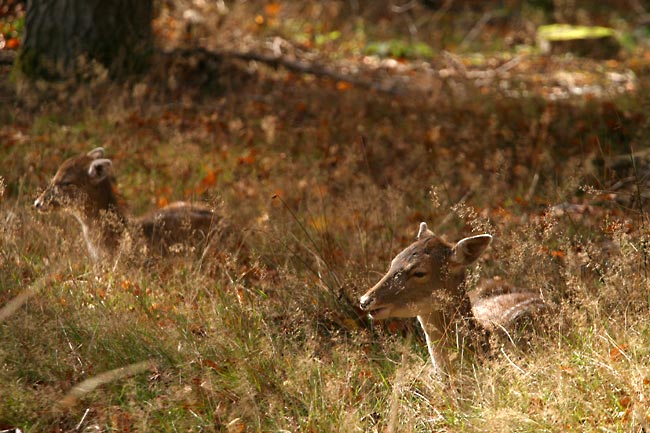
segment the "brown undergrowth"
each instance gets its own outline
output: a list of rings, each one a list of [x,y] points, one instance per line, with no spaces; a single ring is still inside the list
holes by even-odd
[[[24,431],[552,431],[603,429],[625,431],[648,430],[649,355],[648,218],[642,200],[623,203],[611,188],[622,175],[605,167],[607,160],[647,147],[645,103],[641,97],[603,100],[553,102],[540,98],[509,98],[497,93],[484,94],[465,82],[463,96],[445,84],[437,98],[394,96],[260,66],[240,77],[241,61],[232,61],[213,87],[180,82],[173,90],[150,77],[130,86],[97,82],[98,92],[75,88],[77,105],[65,112],[52,103],[38,110],[18,104],[12,121],[0,127],[3,191],[0,206],[0,304],[4,305],[31,288],[29,300],[0,323],[0,429],[19,427]],[[391,258],[414,238],[420,220],[451,240],[486,231],[496,237],[470,279],[497,277],[538,292],[554,306],[553,314],[543,318],[544,331],[526,339],[526,348],[495,339],[491,356],[477,358],[457,347],[451,383],[441,383],[429,374],[424,342],[411,321],[369,322],[356,307],[358,297],[380,278]],[[244,244],[227,244],[210,256],[208,269],[193,258],[164,261],[145,268],[93,266],[74,220],[62,214],[38,215],[30,206],[64,158],[99,146],[105,147],[117,179],[117,189],[134,214],[178,199],[191,199],[220,207]]]

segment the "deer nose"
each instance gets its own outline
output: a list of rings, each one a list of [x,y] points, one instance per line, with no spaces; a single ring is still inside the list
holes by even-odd
[[[360,298],[360,307],[362,310],[366,310],[371,304],[373,300],[368,294],[364,295]]]
[[[42,208],[43,204],[43,202],[40,197],[36,199],[35,198],[34,204],[33,204],[36,209],[39,210]]]

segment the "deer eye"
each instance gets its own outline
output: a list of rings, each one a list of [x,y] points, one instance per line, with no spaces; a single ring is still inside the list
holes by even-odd
[[[417,278],[422,278],[426,276],[427,275],[426,272],[420,271],[416,271],[411,275]]]

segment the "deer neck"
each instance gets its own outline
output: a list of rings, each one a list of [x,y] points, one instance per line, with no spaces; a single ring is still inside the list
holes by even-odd
[[[449,361],[444,351],[444,347],[446,340],[444,313],[438,311],[416,316],[423,329],[425,336],[428,350],[435,374],[438,375],[445,375],[449,373]]]
[[[450,334],[455,333],[459,327],[473,333],[477,326],[472,310],[470,299],[466,292],[465,276],[464,272],[448,277],[445,283],[445,290],[449,297],[446,304],[440,308],[418,315],[417,318],[425,334],[428,351],[436,374],[449,374],[449,362],[444,347]]]
[[[84,206],[73,214],[80,224],[87,247],[92,258],[96,261],[105,255],[114,255],[119,248],[122,237],[127,226],[127,221],[116,199],[111,182],[107,179],[99,184],[97,189],[90,192]]]
[[[448,273],[446,278],[444,280],[444,291],[449,295],[449,301],[444,309],[445,315],[449,321],[455,321],[473,319],[473,315],[470,301],[466,288],[466,274],[464,269],[462,271],[454,273]]]

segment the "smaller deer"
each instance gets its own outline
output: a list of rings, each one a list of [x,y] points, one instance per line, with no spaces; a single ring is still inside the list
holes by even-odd
[[[49,185],[35,201],[33,206],[40,212],[60,209],[74,216],[80,224],[88,250],[94,261],[106,258],[114,259],[121,248],[131,246],[141,247],[137,252],[144,252],[146,256],[156,256],[165,255],[182,245],[197,246],[205,243],[218,227],[219,219],[211,209],[203,205],[183,202],[176,202],[129,221],[118,203],[114,190],[114,181],[110,174],[112,162],[104,157],[105,152],[103,148],[99,147],[87,153],[70,158],[62,163]]]
[[[449,374],[449,362],[444,350],[449,333],[463,327],[463,321],[467,330],[483,333],[508,326],[522,316],[542,307],[543,302],[539,295],[529,292],[495,291],[488,287],[483,294],[468,295],[465,288],[466,268],[478,259],[491,242],[493,236],[485,234],[465,238],[454,244],[446,242],[428,229],[426,223],[422,222],[415,242],[399,253],[392,261],[388,271],[375,286],[360,298],[360,307],[376,320],[392,317],[416,317],[424,330],[428,349],[436,374]]]

